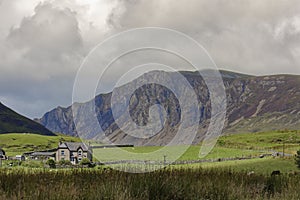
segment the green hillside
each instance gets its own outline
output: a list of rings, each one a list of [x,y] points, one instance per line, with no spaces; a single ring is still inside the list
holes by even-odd
[[[13,156],[21,154],[25,152],[43,150],[55,148],[57,147],[59,142],[61,141],[76,142],[81,142],[80,138],[62,135],[50,136],[46,136],[34,134],[22,134],[18,133],[16,134],[0,134],[0,147],[3,148],[8,156]]]
[[[0,133],[34,133],[36,134],[53,136],[56,135],[50,131],[40,124],[21,115],[0,103]]]
[[[219,138],[218,142],[218,146],[237,149],[263,150],[286,151],[284,152],[293,154],[297,152],[295,151],[300,149],[300,131],[294,130],[295,131],[290,131],[284,130],[286,131],[273,131],[256,133],[244,134],[238,134],[226,135]]]

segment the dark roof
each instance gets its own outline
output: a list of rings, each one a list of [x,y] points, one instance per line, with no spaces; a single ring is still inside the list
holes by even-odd
[[[86,144],[79,142],[65,142],[61,144],[60,143],[59,148],[67,148],[71,151],[76,151],[80,148],[82,148],[83,151],[88,151],[88,146]]]
[[[4,150],[0,148],[0,152],[1,150],[5,155],[5,151]]]
[[[55,152],[34,152],[30,155],[33,156],[54,156],[55,154]]]

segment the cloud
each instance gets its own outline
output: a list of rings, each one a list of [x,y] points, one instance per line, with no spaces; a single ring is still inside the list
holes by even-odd
[[[300,1],[247,0],[241,1],[225,0],[176,0],[48,0],[0,0],[0,100],[18,111],[31,117],[37,117],[54,107],[61,105],[65,106],[71,103],[72,88],[75,75],[83,59],[90,49],[113,34],[132,28],[150,26],[155,26],[175,29],[191,36],[206,48],[219,67],[232,70],[255,74],[290,73],[300,74]],[[141,64],[151,61],[152,56],[160,61],[180,66],[180,68],[190,68],[171,56],[148,51],[134,54],[119,61],[107,72],[111,72],[101,89],[106,91],[110,89],[118,78],[132,65]]]
[[[206,1],[192,0],[188,1],[180,0],[176,1],[168,0],[164,1],[154,0],[150,1],[144,0],[139,1],[131,0],[121,0],[119,5],[110,16],[108,22],[116,29],[120,30],[137,27],[150,26],[155,26],[171,28],[190,35],[203,45],[210,53],[219,67],[257,74],[284,73],[299,73],[300,56],[299,52],[300,40],[300,25],[299,21],[300,15],[300,2],[295,0],[287,1],[273,1],[269,0],[265,1],[256,0],[242,1],[226,1],[218,0]]]
[[[0,86],[1,94],[2,98],[9,102],[24,102],[17,105],[17,110],[28,115],[33,116],[40,115],[40,110],[45,109],[49,109],[55,105],[61,104],[66,105],[70,103],[72,89],[73,79],[83,57],[83,44],[75,13],[69,9],[62,9],[55,7],[49,3],[44,3],[37,6],[32,16],[24,18],[18,27],[11,29],[0,50],[1,63]],[[26,110],[27,107],[35,108],[30,111]]]

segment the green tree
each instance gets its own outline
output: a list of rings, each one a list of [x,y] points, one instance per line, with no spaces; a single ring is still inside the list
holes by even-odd
[[[94,167],[94,166],[88,158],[83,158],[81,162],[80,161],[80,165],[85,165],[89,167]]]
[[[54,160],[52,159],[48,159],[46,163],[48,165],[49,165],[50,168],[55,168],[56,167],[55,163],[56,164]]]
[[[298,150],[296,156],[295,160],[296,162],[297,167],[300,169],[300,150]]]

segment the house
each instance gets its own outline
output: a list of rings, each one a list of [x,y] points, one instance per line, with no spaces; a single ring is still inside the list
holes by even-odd
[[[56,157],[55,161],[68,160],[73,164],[78,164],[84,158],[88,158],[91,162],[92,160],[92,150],[90,147],[83,143],[79,142],[73,143],[75,142],[61,142],[57,148]]]
[[[6,159],[5,152],[4,150],[0,148],[0,158],[1,160],[5,160]]]

